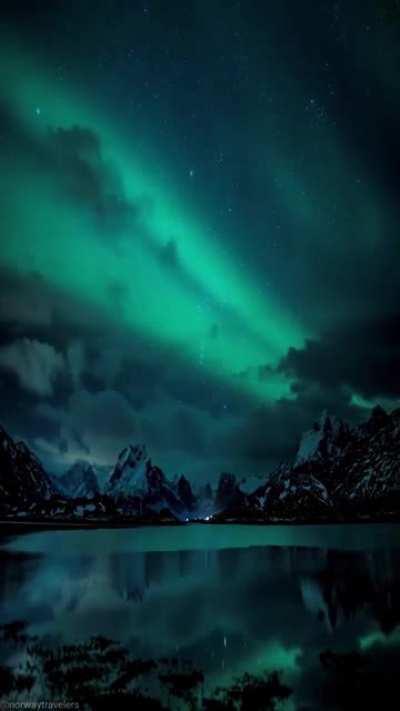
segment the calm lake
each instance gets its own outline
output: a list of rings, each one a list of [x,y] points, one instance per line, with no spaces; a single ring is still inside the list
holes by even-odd
[[[389,653],[397,668],[400,658],[400,613],[400,525],[379,524],[336,526],[197,526],[80,531],[49,531],[1,537],[0,542],[0,624],[25,619],[29,634],[64,644],[83,641],[100,634],[123,643],[136,656],[142,658],[172,657],[189,660],[204,672],[208,688],[229,683],[238,675],[278,669],[295,692],[286,708],[318,708],[315,692],[321,674],[320,652],[327,649],[336,652]],[[6,645],[1,650],[1,663],[9,662]]]

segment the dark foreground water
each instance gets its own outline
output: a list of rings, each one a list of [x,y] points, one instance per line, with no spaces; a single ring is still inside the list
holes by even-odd
[[[78,643],[100,634],[124,644],[134,658],[188,660],[205,674],[205,690],[228,684],[247,671],[254,674],[281,669],[283,679],[294,691],[285,708],[346,708],[345,702],[329,692],[329,683],[337,689],[343,678],[366,688],[365,673],[370,684],[371,672],[381,671],[385,679],[376,678],[376,684],[395,683],[400,661],[400,525],[365,525],[298,527],[218,526],[197,525],[182,527],[89,531],[43,532],[0,538],[0,626],[20,619],[27,622],[26,632],[50,645]],[[26,650],[2,641],[0,663],[13,666],[26,661]]]

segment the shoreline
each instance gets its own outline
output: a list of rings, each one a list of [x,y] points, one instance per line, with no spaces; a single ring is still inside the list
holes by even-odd
[[[30,532],[48,530],[60,531],[77,530],[105,530],[147,528],[190,526],[196,525],[209,526],[231,526],[235,527],[246,526],[272,527],[283,526],[320,526],[331,525],[343,526],[383,524],[400,524],[400,516],[396,515],[392,517],[369,518],[365,517],[359,518],[320,520],[298,520],[284,519],[268,521],[258,520],[247,520],[205,521],[201,520],[183,521],[111,521],[104,520],[90,521],[47,521],[39,520],[35,521],[7,520],[0,520],[0,533],[25,532]]]

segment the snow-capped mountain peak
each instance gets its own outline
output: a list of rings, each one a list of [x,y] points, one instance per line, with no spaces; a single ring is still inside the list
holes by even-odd
[[[145,493],[148,487],[147,475],[151,467],[151,460],[143,443],[138,445],[130,445],[121,451],[114,467],[111,472],[107,492],[113,495],[123,495],[127,496],[138,495]]]
[[[194,508],[196,501],[189,482],[183,476],[173,481],[168,480],[161,468],[153,464],[144,445],[130,445],[121,452],[111,473],[106,493],[117,501],[117,505],[125,512],[135,510],[141,513],[145,511],[160,512],[167,509],[180,518],[186,518]]]
[[[312,428],[304,433],[301,439],[299,448],[295,460],[294,466],[296,467],[309,462],[322,461],[331,456],[334,456],[336,450],[341,447],[343,440],[349,431],[348,426],[340,420],[331,416],[324,410],[319,421],[314,424]]]
[[[119,455],[117,460],[116,469],[117,467],[122,471],[125,467],[133,468],[137,467],[140,463],[148,460],[149,458],[145,444],[132,445],[132,443],[122,450]]]
[[[84,460],[77,460],[63,475],[57,479],[55,483],[62,493],[73,498],[92,498],[100,493],[100,488],[96,472],[92,464]]]
[[[15,442],[4,429],[0,427],[0,504],[9,501],[21,502],[25,500],[48,499],[57,491],[44,470],[39,460],[24,442]]]

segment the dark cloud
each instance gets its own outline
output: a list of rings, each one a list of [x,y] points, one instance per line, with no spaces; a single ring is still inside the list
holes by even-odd
[[[52,319],[52,305],[49,299],[49,289],[44,280],[39,274],[33,273],[22,275],[17,272],[1,268],[0,273],[0,320],[2,324],[14,327],[17,332],[19,328],[31,325],[36,327],[41,326],[48,327]]]
[[[293,398],[255,407],[252,397],[236,391],[192,364],[188,365],[176,350],[151,343],[134,333],[130,334],[76,300],[49,288],[40,278],[32,277],[19,283],[28,303],[32,294],[45,298],[51,317],[50,323],[34,322],[29,316],[22,325],[31,341],[44,341],[45,334],[55,352],[63,358],[64,372],[53,382],[51,396],[22,389],[20,381],[3,370],[3,393],[7,381],[7,391],[21,404],[11,421],[4,403],[0,408],[2,421],[36,445],[40,454],[52,467],[73,461],[74,457],[85,456],[101,463],[112,463],[120,450],[129,442],[145,441],[154,459],[170,473],[185,470],[194,477],[215,479],[221,470],[230,470],[239,475],[267,473],[282,460],[286,460],[294,454],[300,436],[325,409],[354,422],[361,417],[360,410],[350,404],[351,388],[360,383],[359,358],[369,352],[372,359],[370,344],[374,341],[387,355],[397,344],[395,328],[376,325],[372,334],[366,322],[363,328],[348,327],[341,336],[337,333],[324,340],[307,344],[304,350],[291,349],[278,368],[293,379]],[[276,376],[276,368],[259,366],[243,374],[243,379]],[[13,324],[8,324],[8,338],[2,338],[6,348],[14,342],[17,313]],[[5,282],[7,288],[18,280],[10,275]],[[219,336],[214,328],[210,338]]]
[[[82,375],[85,370],[85,352],[84,347],[80,341],[75,341],[70,344],[67,350],[67,361],[68,367],[74,387],[77,389],[80,387],[81,379]]]
[[[368,3],[279,3],[268,13],[263,3],[187,3],[155,3],[146,14],[126,0],[99,2],[94,18],[90,3],[6,2],[2,23],[21,36],[23,45],[42,48],[42,67],[49,67],[48,86],[62,86],[93,103],[100,124],[84,125],[79,101],[70,105],[77,124],[40,131],[25,126],[26,112],[35,112],[35,86],[29,87],[21,115],[0,102],[1,173],[0,211],[9,216],[8,202],[14,187],[18,196],[43,179],[53,201],[62,205],[61,217],[78,214],[106,250],[122,249],[120,239],[137,240],[160,263],[160,277],[173,278],[209,319],[204,335],[210,352],[224,342],[224,322],[236,327],[241,346],[256,339],[250,316],[246,323],[232,308],[215,300],[185,267],[183,234],[171,223],[170,239],[146,232],[141,219],[153,210],[151,194],[129,196],[114,163],[113,145],[104,145],[99,125],[107,125],[129,143],[160,192],[168,181],[197,225],[205,246],[212,244],[257,291],[260,300],[286,310],[306,333],[313,334],[303,348],[290,348],[278,366],[252,362],[237,379],[237,390],[189,360],[176,348],[151,342],[126,324],[126,305],[135,290],[135,264],[130,278],[107,277],[101,287],[112,318],[88,302],[52,286],[39,274],[0,269],[0,420],[15,433],[39,443],[48,458],[65,460],[81,453],[105,462],[130,440],[144,439],[160,464],[208,478],[222,468],[239,473],[264,472],[294,452],[301,432],[326,409],[355,422],[361,413],[352,403],[352,393],[368,399],[399,397],[399,355],[398,182],[399,144],[397,92],[397,36],[379,17],[391,0]],[[244,392],[248,381],[272,380],[280,375],[291,379],[292,396],[260,406]],[[3,224],[4,262],[10,263],[19,222],[12,232],[12,217]],[[36,254],[33,239],[25,264]],[[44,112],[38,126],[46,126]],[[260,350],[266,343],[259,333]]]
[[[116,323],[107,322],[105,316],[76,299],[53,288],[35,274],[25,279],[10,271],[0,284],[0,297],[7,292],[7,322],[3,322],[0,353],[12,355],[8,360],[9,367],[0,367],[0,384],[3,397],[0,402],[0,421],[14,433],[18,433],[29,441],[52,469],[68,464],[76,457],[87,456],[95,461],[111,464],[121,449],[129,442],[145,441],[154,459],[172,474],[185,469],[191,474],[198,472],[213,479],[228,460],[230,468],[235,464],[223,450],[222,441],[230,427],[230,417],[235,418],[247,405],[247,398],[232,393],[230,388],[186,362],[177,349],[149,342],[134,332],[128,333]],[[33,319],[29,310],[25,313],[14,307],[21,302],[26,303],[43,302],[47,305],[46,318]],[[23,344],[29,355],[22,363],[19,352]],[[229,403],[229,416],[223,411],[223,403]],[[8,405],[11,397],[14,403],[12,417]],[[54,369],[52,355],[60,368]]]
[[[365,416],[365,411],[354,405],[352,395],[359,395],[367,400],[386,399],[394,401],[400,397],[400,378],[397,373],[400,360],[400,319],[396,314],[385,317],[348,321],[318,339],[308,340],[303,348],[291,348],[276,369],[267,365],[258,369],[258,378],[267,379],[277,371],[292,379],[292,399],[284,399],[265,407],[258,408],[251,412],[228,438],[228,447],[233,447],[240,458],[247,460],[250,467],[252,463],[257,467],[266,461],[272,464],[291,457],[295,453],[301,432],[309,428],[324,409],[350,422],[357,423]]]
[[[351,395],[347,389],[325,389],[315,383],[303,383],[298,387],[294,386],[293,398],[284,398],[268,405],[249,408],[243,411],[241,418],[232,423],[221,443],[222,451],[230,454],[231,459],[236,460],[236,470],[244,473],[267,474],[281,462],[291,461],[297,450],[302,433],[310,428],[313,422],[317,421],[324,410],[353,423],[359,422],[365,416],[361,409],[351,404]]]
[[[37,411],[43,417],[58,424],[60,429],[60,436],[58,442],[68,454],[68,458],[73,460],[83,454],[90,456],[92,460],[102,464],[111,464],[115,459],[119,451],[128,443],[141,438],[137,428],[135,413],[124,396],[116,391],[105,389],[96,393],[90,393],[84,390],[76,390],[63,404],[38,404]]]
[[[309,340],[303,349],[291,348],[278,366],[280,371],[296,379],[298,389],[306,384],[313,383],[319,384],[322,389],[329,391],[344,387],[367,398],[382,397],[400,397],[400,377],[399,373],[400,353],[400,316],[396,315],[385,318],[358,321],[345,324],[317,340]]]
[[[57,378],[65,369],[64,357],[50,344],[26,338],[22,338],[0,348],[0,368],[8,370],[16,375],[22,387],[35,393],[40,396],[47,397],[53,394],[54,383]]]
[[[139,226],[142,213],[151,209],[151,201],[148,196],[142,196],[135,201],[126,197],[122,180],[117,169],[110,158],[105,158],[100,134],[94,129],[78,125],[50,128],[39,137],[28,131],[15,115],[10,113],[7,107],[0,104],[0,127],[3,136],[4,154],[4,176],[10,170],[9,190],[15,177],[13,173],[15,166],[24,166],[25,176],[29,173],[37,180],[44,177],[51,182],[54,200],[66,202],[78,209],[86,210],[98,234],[110,247],[117,248],[120,236],[127,232],[133,233]]]
[[[103,158],[101,140],[96,131],[78,126],[66,129],[60,128],[48,132],[48,145],[49,169],[54,172],[61,184],[62,190],[74,200],[91,209],[96,219],[97,225],[101,232],[114,234],[131,227],[139,217],[139,206],[126,199],[121,181],[116,170]]]

